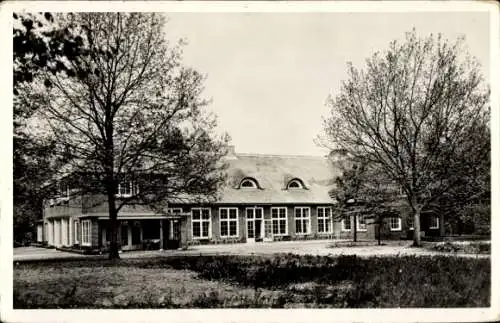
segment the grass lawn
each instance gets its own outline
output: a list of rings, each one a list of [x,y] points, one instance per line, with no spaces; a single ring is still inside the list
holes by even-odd
[[[169,308],[198,307],[198,303],[211,295],[206,291],[217,291],[228,298],[243,298],[253,296],[254,292],[252,288],[243,288],[219,281],[212,281],[198,278],[198,274],[190,270],[179,270],[161,267],[153,268],[143,268],[152,264],[151,260],[136,261],[130,260],[122,260],[115,262],[107,260],[89,261],[64,261],[39,264],[19,265],[14,268],[14,308],[145,308],[152,307]]]
[[[123,259],[118,261],[100,260],[68,260],[18,263],[14,268],[14,308],[203,308],[226,307],[316,307],[350,308],[363,307],[484,307],[490,304],[490,260],[439,256],[428,257],[404,256],[361,258],[354,256],[327,257],[321,256],[303,256],[287,254],[270,256],[184,256],[147,259]]]

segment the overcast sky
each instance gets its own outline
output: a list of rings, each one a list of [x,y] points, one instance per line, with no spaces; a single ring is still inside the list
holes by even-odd
[[[346,78],[346,62],[350,61],[357,67],[363,67],[365,59],[378,50],[384,50],[392,39],[402,39],[405,33],[415,27],[418,34],[424,36],[430,33],[442,33],[446,38],[454,40],[461,35],[465,35],[468,49],[483,64],[484,76],[488,78],[489,45],[488,13],[455,13],[270,13],[170,13],[166,31],[168,38],[186,37],[189,43],[184,49],[184,63],[207,75],[205,96],[213,100],[210,107],[218,116],[220,129],[229,133],[237,152],[275,154],[322,155],[327,153],[312,141],[322,130],[322,118],[328,111],[325,102],[329,94],[336,95],[341,81]]]

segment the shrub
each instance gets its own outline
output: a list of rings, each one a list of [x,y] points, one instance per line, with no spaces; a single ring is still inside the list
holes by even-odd
[[[219,295],[218,291],[214,290],[211,291],[200,295],[194,299],[191,305],[196,308],[214,308],[221,307],[221,300],[219,299]]]
[[[485,307],[490,305],[490,258],[480,259],[444,256],[403,256],[360,258],[355,256],[343,256],[335,257],[283,254],[274,256],[185,256],[150,259],[123,259],[119,261],[97,260],[58,261],[20,264],[22,268],[48,266],[56,273],[63,267],[98,267],[121,266],[147,268],[163,268],[184,269],[197,272],[200,278],[225,281],[229,283],[251,288],[256,292],[252,295],[230,292],[226,294],[215,289],[197,296],[186,307],[210,308],[221,307],[317,307],[357,308],[364,307]],[[32,295],[23,291],[23,285],[17,283],[14,292],[14,306],[18,308],[55,307],[125,307],[129,308],[146,307],[175,307],[171,297],[166,296],[160,300],[143,298],[125,300],[112,298],[106,302],[107,295],[94,295],[102,303],[94,304],[94,298],[87,299],[75,294],[71,286],[56,291],[61,295],[51,297],[41,290]],[[477,244],[477,248],[486,248],[483,244]],[[57,281],[66,287],[65,282]]]
[[[165,260],[198,272],[201,278],[223,280],[255,288],[281,289],[283,293],[273,302],[272,307],[285,303],[295,303],[305,301],[319,305],[326,304],[330,307],[383,307],[404,306],[408,307],[465,306],[485,306],[489,304],[490,268],[489,259],[470,259],[451,257],[418,257],[414,256],[396,257],[374,257],[365,259],[353,256],[328,257],[286,254],[273,257],[236,256],[203,257]],[[314,282],[312,289],[300,292],[287,287],[308,282]]]
[[[456,241],[454,242],[448,241],[444,242],[437,243],[431,248],[437,251],[444,252],[468,253],[475,254],[489,254],[491,251],[491,243],[482,241]]]

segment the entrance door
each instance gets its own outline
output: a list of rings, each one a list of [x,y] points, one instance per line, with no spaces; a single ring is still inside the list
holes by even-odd
[[[122,222],[120,226],[121,233],[120,231],[121,243],[121,247],[127,247],[128,245],[128,224],[126,221],[122,221]]]
[[[262,241],[263,233],[263,208],[257,207],[251,208],[246,208],[247,238],[247,242],[252,243],[258,241]]]
[[[134,221],[132,227],[131,226],[132,232],[132,245],[141,245],[142,243],[141,238],[141,225],[140,221]]]
[[[176,219],[166,220],[165,219],[163,227],[164,233],[163,231],[164,241],[164,249],[176,249],[180,248],[181,235],[181,231],[180,220]]]

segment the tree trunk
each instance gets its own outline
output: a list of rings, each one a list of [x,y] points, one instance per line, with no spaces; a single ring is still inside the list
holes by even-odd
[[[416,208],[413,215],[414,217],[414,231],[413,242],[413,246],[419,246],[421,245],[420,230],[420,216],[421,212],[420,208]]]
[[[108,204],[110,224],[111,233],[111,237],[109,253],[109,259],[120,259],[119,253],[118,242],[118,226],[117,213],[115,201],[115,195],[108,193]]]
[[[379,220],[377,231],[378,231],[378,244],[380,247],[381,243],[381,230],[382,222],[383,221]]]
[[[118,212],[116,207],[116,203],[115,190],[111,186],[108,190],[108,208],[110,224],[109,227],[111,231],[111,239],[109,249],[109,259],[120,259],[119,253],[118,238],[118,218],[117,220]]]
[[[118,230],[118,224],[117,215],[118,211],[116,207],[116,195],[118,185],[116,181],[114,163],[115,159],[114,152],[114,148],[113,133],[114,129],[112,113],[113,109],[111,102],[110,96],[108,96],[105,111],[105,131],[106,135],[105,152],[106,188],[111,232],[111,239],[109,253],[109,259],[119,259],[117,236]]]
[[[353,229],[353,241],[356,242],[357,242],[357,214],[354,214],[353,220],[354,218]]]

